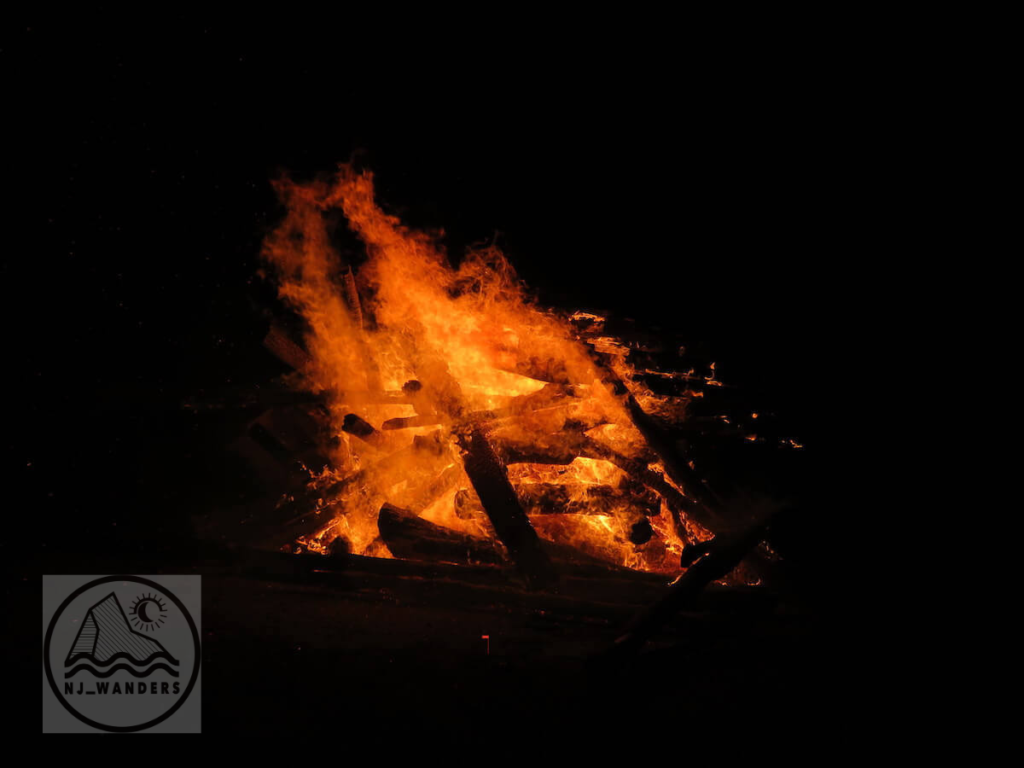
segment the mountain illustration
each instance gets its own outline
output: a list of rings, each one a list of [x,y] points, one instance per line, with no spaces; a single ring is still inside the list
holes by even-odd
[[[112,592],[88,610],[82,625],[65,661],[65,677],[70,677],[80,672],[87,671],[98,677],[109,677],[117,671],[126,671],[136,677],[146,677],[161,669],[177,678],[178,672],[159,660],[165,660],[176,667],[180,664],[158,641],[140,634],[131,628],[128,619],[115,594]]]

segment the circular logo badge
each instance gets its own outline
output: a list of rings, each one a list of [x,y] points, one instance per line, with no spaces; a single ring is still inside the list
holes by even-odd
[[[200,639],[196,624],[183,602],[163,585],[142,577],[122,575],[99,578],[82,586],[67,597],[53,615],[46,632],[44,644],[44,670],[53,693],[67,711],[89,726],[111,732],[131,732],[151,728],[172,716],[186,702],[198,678],[201,658]]]

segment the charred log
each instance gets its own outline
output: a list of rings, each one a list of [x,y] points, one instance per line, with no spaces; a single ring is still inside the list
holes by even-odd
[[[492,541],[467,535],[440,526],[418,517],[414,513],[386,503],[379,512],[378,527],[381,538],[396,557],[407,559],[472,564],[486,563],[497,564],[504,560],[498,547]]]
[[[482,429],[475,426],[459,438],[465,453],[463,458],[465,470],[497,534],[524,576],[531,584],[540,585],[550,580],[553,575],[550,562],[540,545],[540,541],[518,499],[510,483],[505,469]]]

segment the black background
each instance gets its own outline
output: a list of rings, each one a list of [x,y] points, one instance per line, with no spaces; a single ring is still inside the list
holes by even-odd
[[[300,28],[253,30],[222,22],[30,21],[4,30],[2,57],[14,136],[7,157],[14,165],[12,239],[3,264],[17,373],[26,377],[29,393],[16,407],[30,428],[9,443],[32,502],[32,546],[50,550],[81,546],[112,554],[174,544],[190,535],[183,509],[212,471],[180,406],[182,398],[261,375],[263,321],[256,305],[268,292],[256,277],[260,241],[282,215],[268,182],[284,171],[306,179],[356,155],[377,174],[378,199],[412,225],[445,230],[449,254],[457,260],[467,245],[495,237],[543,303],[607,310],[680,334],[717,361],[720,378],[745,386],[820,458],[842,416],[834,395],[843,301],[862,270],[863,226],[879,212],[861,189],[880,115],[857,111],[847,64],[823,67],[821,52],[729,43],[728,27],[706,41],[692,31],[564,28],[557,33],[489,29],[444,40],[363,25],[311,21]],[[859,367],[858,350],[845,349],[847,367]]]

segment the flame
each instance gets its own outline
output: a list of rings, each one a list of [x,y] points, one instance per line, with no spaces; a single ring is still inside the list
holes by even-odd
[[[483,423],[510,450],[553,458],[509,462],[507,473],[520,496],[554,488],[568,504],[585,510],[590,499],[601,499],[598,514],[529,514],[540,536],[618,565],[651,571],[678,571],[678,556],[685,542],[711,535],[683,515],[676,525],[663,498],[640,510],[627,473],[616,464],[645,457],[645,443],[617,392],[605,383],[608,371],[595,364],[594,351],[609,353],[611,369],[644,407],[658,398],[634,379],[622,343],[611,337],[581,343],[573,323],[601,332],[605,318],[580,311],[566,319],[536,306],[504,256],[494,245],[469,252],[456,268],[451,265],[437,236],[408,228],[374,202],[373,175],[342,164],[334,179],[304,184],[281,178],[274,186],[287,211],[282,223],[266,238],[262,254],[276,276],[280,298],[303,318],[309,361],[296,375],[295,385],[323,395],[328,404],[331,469],[310,479],[311,489],[325,489],[358,473],[359,481],[319,503],[324,526],[300,544],[319,552],[340,536],[356,554],[391,556],[377,531],[377,514],[384,501],[407,508],[430,522],[474,536],[492,536],[486,516],[466,513],[459,505],[474,497],[471,483],[462,468],[455,434],[467,423]],[[365,259],[356,265],[333,244],[331,227],[340,214],[365,248]],[[630,532],[647,521],[653,534],[646,542],[634,543]],[[345,428],[356,419],[371,426],[361,435]],[[417,450],[416,439],[433,441],[436,451]],[[713,364],[707,384],[718,385]]]

